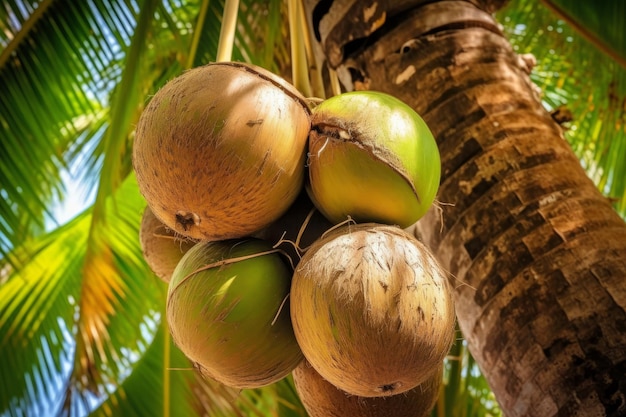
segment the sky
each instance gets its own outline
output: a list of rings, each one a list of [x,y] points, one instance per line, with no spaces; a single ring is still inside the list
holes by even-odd
[[[78,214],[88,207],[92,205],[95,199],[95,189],[89,190],[85,184],[74,177],[70,171],[61,171],[61,177],[66,191],[64,201],[55,201],[52,205],[52,219],[48,220],[45,228],[50,231],[57,227],[66,223],[73,219]]]

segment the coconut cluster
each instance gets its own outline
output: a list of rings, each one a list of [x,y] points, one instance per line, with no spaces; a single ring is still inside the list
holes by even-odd
[[[312,416],[426,416],[434,404],[441,381],[442,363],[453,341],[454,309],[448,278],[430,251],[405,229],[415,223],[433,203],[439,183],[440,165],[437,144],[425,123],[407,104],[380,92],[343,93],[313,106],[287,81],[261,68],[244,63],[222,62],[194,68],[167,83],[152,98],[139,119],[133,150],[133,163],[139,188],[147,203],[141,226],[140,240],[146,262],[168,286],[166,316],[172,338],[202,376],[239,389],[267,386],[291,374],[306,410]]]

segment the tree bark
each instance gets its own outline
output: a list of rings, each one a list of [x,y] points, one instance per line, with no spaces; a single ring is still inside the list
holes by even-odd
[[[458,321],[470,349],[507,416],[626,416],[626,224],[591,182],[562,135],[562,131],[544,108],[528,75],[530,63],[516,55],[490,13],[493,1],[401,1],[394,11],[385,1],[342,0],[309,2],[305,7],[320,47],[348,88],[365,88],[387,92],[410,104],[427,122],[438,141],[443,165],[438,207],[417,223],[418,232],[451,274],[455,284]]]

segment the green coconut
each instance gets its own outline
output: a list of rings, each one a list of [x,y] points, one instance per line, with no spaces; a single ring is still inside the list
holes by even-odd
[[[397,225],[405,229],[423,216],[434,201],[439,186],[441,165],[437,144],[430,130],[422,118],[409,106],[395,97],[380,92],[368,91],[355,91],[334,96],[320,103],[312,112],[312,128],[309,138],[308,170],[309,178],[307,189],[321,212],[333,222],[338,223],[350,217],[358,222],[374,222]]]
[[[425,381],[441,364],[453,343],[455,315],[452,294],[447,275],[427,248],[404,230],[394,226],[374,224],[345,225],[329,233],[312,245],[304,255],[294,273],[290,296],[292,321],[296,338],[306,359],[324,379],[347,393],[364,397],[390,396],[408,391]]]
[[[290,319],[288,297],[291,278],[291,271],[279,254],[265,241],[251,238],[233,240],[199,243],[186,253],[173,273],[168,289],[167,304],[167,320],[173,340],[185,355],[201,369],[202,374],[229,386],[237,388],[256,388],[273,383],[288,375],[303,358],[294,335]]]
[[[292,373],[295,387],[301,401],[310,417],[427,417],[435,404],[438,396],[443,374],[443,364],[425,381],[416,387],[406,392],[396,395],[381,397],[362,397],[349,394],[339,389],[327,381],[305,360],[298,365]]]
[[[138,123],[133,149],[133,163],[140,191],[157,218],[180,234],[199,240],[222,240],[247,236],[270,224],[283,214],[302,190],[305,170],[304,166],[308,133],[310,128],[310,112],[303,98],[296,89],[279,77],[257,66],[232,62],[219,62],[191,69],[170,81],[156,93],[142,113]]]

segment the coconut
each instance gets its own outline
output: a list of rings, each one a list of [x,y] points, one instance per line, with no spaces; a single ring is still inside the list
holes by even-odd
[[[327,381],[305,360],[298,365],[292,373],[295,387],[301,401],[310,417],[426,417],[435,405],[442,379],[443,371],[443,363],[426,381],[407,392],[395,395],[382,397],[362,397],[348,394],[342,391]]]
[[[167,320],[173,340],[181,350],[204,374],[226,385],[237,388],[256,388],[273,383],[288,375],[303,358],[295,338],[290,320],[288,298],[291,276],[291,271],[276,251],[265,241],[250,238],[243,239],[198,243],[185,254],[174,271],[168,288],[167,305]]]
[[[364,397],[388,396],[405,392],[424,382],[440,365],[449,350],[454,339],[454,324],[455,318],[452,294],[447,275],[427,248],[404,230],[394,226],[374,224],[361,224],[340,227],[330,232],[311,246],[304,255],[294,273],[291,290],[291,314],[295,335],[305,357],[322,377],[345,392]]]
[[[235,62],[219,62],[191,69],[169,82],[156,93],[142,113],[138,123],[133,150],[133,163],[140,191],[157,218],[176,232],[198,240],[222,240],[246,236],[266,226],[284,213],[302,189],[307,138],[310,127],[310,113],[302,97],[295,88],[277,76],[259,67]]]
[[[196,241],[183,237],[165,225],[159,220],[154,215],[148,206],[143,213],[140,228],[139,237],[142,250],[145,261],[154,273],[165,282],[169,282],[172,274],[179,261],[183,256],[196,242]]]
[[[338,223],[350,217],[358,222],[374,222],[397,225],[405,229],[424,215],[433,202],[439,186],[441,165],[439,153],[435,139],[423,119],[409,106],[395,97],[383,93],[371,91],[356,91],[338,95],[325,100],[313,109],[308,161],[309,182],[307,188],[319,209],[329,220]]]

